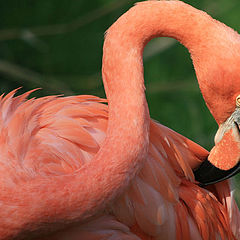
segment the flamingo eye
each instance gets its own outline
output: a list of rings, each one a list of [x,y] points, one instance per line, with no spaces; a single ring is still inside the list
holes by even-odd
[[[240,107],[240,96],[239,94],[236,98],[236,106],[239,107]]]

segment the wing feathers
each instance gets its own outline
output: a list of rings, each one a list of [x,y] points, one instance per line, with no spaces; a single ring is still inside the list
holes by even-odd
[[[121,239],[136,240],[140,238],[130,232],[129,228],[144,239],[152,240],[193,239],[213,240],[218,239],[234,239],[230,227],[239,239],[239,228],[240,224],[239,211],[231,195],[227,182],[215,185],[211,190],[203,189],[194,184],[194,178],[192,170],[208,155],[207,151],[184,137],[165,127],[151,120],[149,152],[142,169],[130,185],[128,190],[119,197],[106,211],[114,215],[121,223],[111,216],[101,217],[86,224],[76,227],[73,239],[102,239],[110,240]],[[42,175],[46,176],[68,174],[73,172],[92,159],[99,149],[104,140],[107,127],[108,113],[107,105],[101,103],[105,100],[92,96],[61,97],[55,96],[26,100],[32,90],[15,98],[16,89],[5,96],[0,96],[0,149],[1,155],[0,162],[1,166],[0,176],[10,175],[9,179],[1,176],[1,183],[6,181],[13,185],[22,181]],[[65,232],[55,239],[62,240],[68,239],[69,233]]]
[[[101,144],[105,137],[105,133],[107,125],[107,106],[99,103],[104,101],[99,98],[90,96],[72,97],[65,98],[53,96],[27,100],[27,98],[32,91],[30,91],[14,98],[15,90],[10,93],[1,99],[0,104],[0,129],[1,137],[0,139],[1,161],[3,165],[11,165],[15,173],[17,168],[23,170],[18,172],[20,179],[37,176],[39,174],[62,174],[77,170],[83,164],[91,160],[94,154],[98,151]],[[13,174],[16,178],[18,174]]]

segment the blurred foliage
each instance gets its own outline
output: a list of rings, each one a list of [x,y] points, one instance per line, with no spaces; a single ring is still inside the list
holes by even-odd
[[[9,1],[0,1],[0,92],[8,92],[22,85],[20,92],[39,87],[43,88],[32,95],[39,96],[54,94],[92,94],[104,97],[104,92],[101,80],[101,61],[104,33],[113,22],[136,2],[132,0],[95,0],[91,1],[83,0],[43,0],[39,1],[27,0],[13,0]],[[147,46],[144,53],[145,79],[147,90],[147,97],[152,118],[156,119],[163,124],[190,138],[210,150],[213,145],[213,141],[217,126],[205,105],[199,90],[190,57],[186,49],[171,38],[153,39]],[[186,2],[207,12],[212,16],[239,31],[240,27],[239,22],[240,0],[204,0],[200,1],[194,0]]]

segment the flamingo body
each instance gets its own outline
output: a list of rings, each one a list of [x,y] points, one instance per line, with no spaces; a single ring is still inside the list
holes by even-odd
[[[193,166],[199,164],[208,155],[207,151],[192,141],[156,122],[151,119],[149,152],[142,168],[127,190],[114,203],[107,207],[104,212],[97,214],[94,219],[84,224],[80,224],[45,238],[49,240],[108,239],[159,239],[164,235],[164,239],[219,239],[234,239],[232,232],[238,237],[240,224],[240,218],[238,209],[229,191],[228,182],[220,183],[212,187],[211,191],[199,187],[195,184],[192,170]],[[1,106],[0,110],[3,114],[0,120],[1,124],[1,165],[8,169],[8,178],[5,168],[1,167],[1,182],[7,180],[9,184],[22,184],[32,178],[55,176],[59,176],[73,173],[83,165],[92,160],[93,156],[98,152],[105,138],[108,120],[108,107],[104,104],[105,100],[92,96],[81,96],[60,98],[55,96],[26,100],[30,92],[13,98],[15,90],[1,99]],[[1,218],[6,217],[8,213],[1,209]]]
[[[240,62],[240,39],[238,34],[231,29],[216,21],[206,14],[179,1],[148,1],[136,5],[116,21],[108,31],[105,39],[102,70],[108,105],[104,104],[106,100],[91,96],[59,97],[54,96],[26,100],[31,91],[14,98],[16,90],[0,98],[0,179],[0,239],[35,239],[56,240],[139,239],[146,240],[201,239],[205,240],[220,239],[240,239],[240,220],[239,211],[231,194],[228,181],[221,182],[204,188],[197,185],[193,172],[209,155],[214,163],[218,155],[228,155],[228,165],[221,163],[228,170],[239,162],[239,122],[235,99],[240,93],[240,87],[237,69]],[[190,50],[200,87],[206,102],[221,129],[219,140],[212,154],[186,138],[150,119],[145,94],[142,58],[143,47],[155,36],[164,36],[176,38]],[[231,151],[225,151],[224,146],[232,146]],[[223,144],[226,138],[230,141],[229,145]],[[232,62],[230,66],[226,64],[226,61]],[[229,125],[225,126],[226,119]],[[221,82],[225,87],[221,88]]]

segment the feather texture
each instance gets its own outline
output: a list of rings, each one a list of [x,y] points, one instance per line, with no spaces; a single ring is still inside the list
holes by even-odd
[[[127,191],[123,194],[110,206],[105,210],[105,214],[87,223],[63,231],[50,239],[66,240],[68,235],[75,239],[141,239],[141,236],[149,236],[142,239],[163,239],[201,239],[205,240],[212,239],[233,239],[232,230],[237,237],[239,233],[239,212],[231,194],[228,182],[218,183],[208,190],[199,187],[195,184],[190,164],[192,161],[201,162],[204,155],[207,156],[208,152],[193,142],[156,122],[151,121],[150,130],[150,146],[148,156],[139,174],[132,182]],[[99,149],[105,137],[108,117],[108,107],[104,104],[105,100],[99,98],[67,97],[48,97],[37,99],[26,99],[29,93],[16,97],[12,97],[15,92],[2,97],[0,103],[1,121],[0,129],[1,173],[1,182],[8,181],[7,184],[15,185],[40,176],[56,176],[73,173],[91,160]]]

